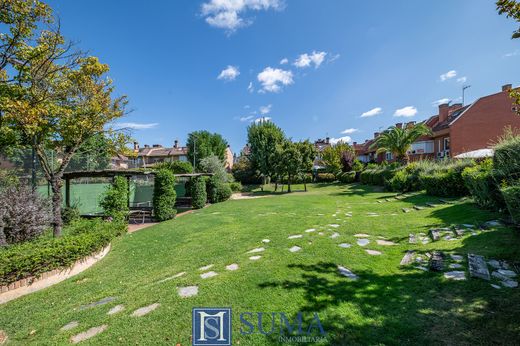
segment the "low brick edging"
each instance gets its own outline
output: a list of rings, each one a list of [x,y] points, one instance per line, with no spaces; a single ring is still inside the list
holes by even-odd
[[[89,268],[103,258],[104,258],[111,248],[111,244],[110,244],[97,253],[76,261],[71,267],[55,269],[41,274],[38,278],[32,277],[22,279],[12,283],[7,286],[0,286],[0,305],[17,298],[40,290],[51,286],[78,274]]]

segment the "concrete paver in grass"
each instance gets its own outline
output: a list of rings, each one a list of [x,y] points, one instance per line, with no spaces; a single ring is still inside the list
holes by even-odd
[[[70,338],[70,342],[74,344],[84,341],[93,337],[101,333],[107,329],[108,325],[104,324],[104,325],[93,327],[84,332],[75,335]]]
[[[61,331],[65,331],[73,329],[80,325],[78,321],[72,321],[70,322],[62,327],[63,328],[60,328]]]
[[[297,252],[301,250],[301,247],[297,246],[294,246],[290,248],[289,251],[295,253],[293,252]]]
[[[270,239],[264,239],[263,238],[262,243],[269,243],[270,241]]]
[[[340,234],[336,232],[335,232],[329,237],[333,239],[334,239],[340,236]]]
[[[338,245],[339,247],[344,248],[350,248],[351,246],[351,244],[346,243],[342,243]]]
[[[355,280],[357,280],[359,277],[347,268],[340,265],[337,266],[337,267],[340,274],[341,275],[349,278]]]
[[[314,228],[309,229],[305,230],[305,233],[309,233],[314,232],[317,230]]]
[[[369,244],[370,242],[370,240],[363,238],[357,240],[357,244],[360,246],[365,246]]]
[[[199,271],[205,271],[213,267],[215,265],[213,264],[208,264],[210,265],[203,266],[199,268]]]
[[[329,224],[330,227],[337,228],[341,226],[338,224]]]
[[[370,237],[370,235],[363,233],[357,233],[359,234],[355,234],[354,237],[361,238],[366,238]]]
[[[260,248],[256,248],[249,251],[246,253],[256,253],[265,251],[265,248],[261,247]]]
[[[197,295],[198,293],[198,286],[187,286],[185,287],[179,287],[177,290],[179,296],[183,298],[186,298]]]
[[[304,236],[300,234],[296,234],[298,235],[292,235],[287,238],[290,239],[296,239],[301,238]]]
[[[366,249],[364,250],[368,253],[367,254],[374,256],[377,256],[383,254],[379,251],[375,250]]]
[[[117,305],[110,309],[107,313],[109,315],[113,315],[118,313],[124,310],[125,309],[124,305],[119,304],[121,305]]]
[[[262,256],[256,255],[257,256],[253,256],[249,257],[249,259],[254,261],[258,260],[262,258]]]
[[[225,270],[234,271],[239,269],[239,265],[235,263],[231,264],[225,267],[227,269]]]
[[[389,246],[398,245],[398,244],[391,241],[381,239],[377,239],[376,242],[379,245],[385,246]]]
[[[107,297],[98,301],[85,305],[79,307],[79,310],[83,310],[107,304],[115,300],[117,298],[115,297]]]
[[[178,273],[172,276],[164,278],[164,279],[158,281],[157,283],[163,283],[174,279],[182,276],[186,274],[186,272],[182,272]]]
[[[219,274],[213,271],[209,271],[211,272],[208,272],[200,274],[200,277],[203,279],[205,279],[213,277],[218,275]]]
[[[153,304],[137,309],[131,314],[131,316],[136,317],[141,317],[153,311],[159,307],[161,305],[158,303],[153,303]]]

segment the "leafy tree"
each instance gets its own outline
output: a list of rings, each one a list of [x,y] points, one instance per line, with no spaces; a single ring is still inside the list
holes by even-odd
[[[112,184],[107,187],[100,200],[100,205],[103,209],[105,215],[111,217],[115,220],[121,221],[125,219],[127,215],[129,210],[128,205],[128,183],[126,178],[122,176],[115,176]]]
[[[413,126],[401,128],[394,126],[391,127],[379,135],[375,140],[371,147],[372,148],[376,147],[378,153],[390,152],[395,155],[397,161],[403,164],[408,163],[408,152],[410,149],[412,144],[421,136],[431,134],[431,130],[427,126],[422,123],[420,123]]]
[[[219,133],[211,133],[205,130],[203,131],[196,131],[188,134],[187,144],[188,152],[188,159],[190,163],[193,163],[195,157],[195,168],[199,170],[201,160],[209,156],[216,155],[222,162],[225,158],[225,154],[228,143]]]
[[[250,160],[247,156],[243,155],[239,157],[238,161],[233,164],[232,173],[235,180],[240,182],[243,184],[258,184],[261,180],[257,173],[253,168]]]
[[[314,145],[308,140],[296,143],[298,149],[300,153],[301,158],[298,175],[302,176],[312,171],[312,169],[316,155],[316,150]],[[305,191],[307,191],[307,183],[306,179],[303,179]]]
[[[347,152],[354,153],[354,148],[343,142],[339,142],[334,145],[325,148],[322,153],[322,159],[323,163],[327,168],[328,171],[335,174],[342,170],[342,159],[343,153]]]
[[[343,172],[349,172],[353,170],[354,163],[356,159],[355,150],[350,150],[352,151],[345,151],[341,153],[341,159],[340,157],[342,173]]]
[[[279,164],[277,165],[283,175],[287,176],[287,182],[288,192],[291,193],[291,185],[292,181],[299,173],[301,169],[302,165],[302,156],[298,146],[299,145],[288,140],[279,146]]]
[[[88,139],[79,147],[75,155],[72,157],[66,171],[93,170],[102,170],[108,168],[112,154],[113,147],[111,141],[103,133],[99,133]]]
[[[250,146],[250,151],[249,158],[252,164],[252,167],[260,173],[264,185],[273,175],[275,171],[275,165],[277,150],[277,146],[282,144],[284,142],[285,136],[281,129],[271,121],[263,121],[251,124],[248,128],[248,142]]]
[[[225,169],[223,161],[219,157],[212,155],[201,160],[200,163],[201,170],[205,173],[214,173],[214,178],[223,183],[228,182],[228,175]]]

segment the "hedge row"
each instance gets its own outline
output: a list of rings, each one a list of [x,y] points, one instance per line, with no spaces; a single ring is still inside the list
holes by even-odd
[[[60,268],[70,267],[78,260],[96,253],[108,245],[115,237],[125,233],[128,226],[123,222],[109,222],[97,219],[95,220],[79,220],[64,229],[65,236],[57,238],[48,238],[44,237],[31,241],[0,248],[0,285],[8,285],[18,280],[30,277],[37,277],[45,272]]]

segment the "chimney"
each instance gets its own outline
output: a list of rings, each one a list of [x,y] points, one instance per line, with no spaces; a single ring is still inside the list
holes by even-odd
[[[329,144],[330,138],[328,137],[326,137],[325,142],[327,144]]]
[[[151,147],[147,144],[145,144],[144,146],[145,148],[149,148]]]
[[[512,89],[512,84],[506,84],[502,86],[502,91],[505,92],[503,91],[508,91]]]
[[[379,137],[380,133],[381,132],[375,132],[374,135],[374,139],[378,137]]]
[[[402,129],[403,123],[396,123],[395,127],[401,129]]]
[[[439,123],[441,123],[447,120],[449,112],[449,105],[450,104],[447,103],[439,105]]]
[[[353,146],[356,146],[357,144],[357,142],[353,142]]]
[[[134,141],[133,144],[133,148],[134,152],[138,152],[139,150],[139,143],[136,141]]]
[[[176,140],[178,139],[174,140],[174,148],[176,148],[177,150],[178,146],[178,140]]]
[[[406,122],[406,127],[407,129],[412,127],[414,126],[416,122],[415,121],[411,121],[407,123]]]
[[[153,148],[161,148],[162,146],[163,145],[157,144],[153,144]]]

